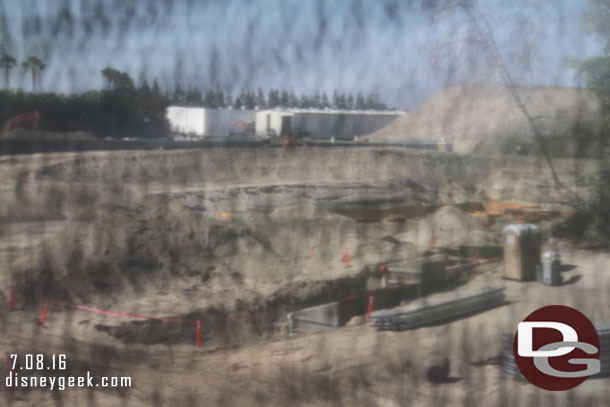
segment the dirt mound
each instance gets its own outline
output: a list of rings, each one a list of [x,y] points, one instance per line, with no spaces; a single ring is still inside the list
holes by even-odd
[[[243,225],[222,223],[188,210],[169,199],[157,196],[150,198],[146,204],[100,206],[94,216],[77,217],[69,221],[64,231],[36,246],[27,257],[23,256],[13,264],[13,279],[21,291],[20,296],[34,302],[49,298],[103,305],[114,303],[118,298],[127,299],[147,293],[163,294],[182,288],[196,289],[200,286],[209,286],[209,292],[217,295],[247,288],[248,282],[255,280],[257,270],[264,269],[267,281],[281,280],[284,262],[273,250],[267,240]],[[244,259],[251,263],[246,267]],[[249,256],[242,256],[245,251]]]
[[[498,238],[493,232],[486,231],[481,221],[469,215],[460,209],[454,206],[444,206],[429,216],[419,221],[414,228],[407,232],[393,236],[396,240],[413,244],[421,251],[430,248],[434,240],[434,246],[443,247],[457,247],[461,245],[488,244],[495,242]]]
[[[400,117],[388,126],[369,137],[370,141],[383,140],[431,139],[436,140],[444,138],[453,145],[454,151],[461,153],[477,152],[487,154],[527,153],[537,151],[531,126],[512,98],[506,87],[493,85],[457,85],[443,89],[418,108]],[[550,87],[518,87],[519,95],[544,136],[552,153],[557,156],[592,155],[597,151],[597,137],[600,127],[600,105],[596,97],[588,91],[581,89]]]

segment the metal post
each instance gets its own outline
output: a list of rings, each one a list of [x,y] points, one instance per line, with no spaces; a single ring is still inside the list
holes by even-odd
[[[288,313],[287,315],[288,323],[288,329],[289,337],[292,337],[293,335],[294,324],[293,321],[293,317],[292,313]]]

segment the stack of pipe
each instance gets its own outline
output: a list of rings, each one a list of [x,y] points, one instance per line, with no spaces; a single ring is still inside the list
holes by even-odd
[[[450,321],[465,316],[473,314],[502,305],[504,301],[504,287],[486,287],[476,292],[460,293],[449,295],[433,301],[419,301],[408,306],[395,308],[390,310],[378,311],[371,314],[372,326],[379,330],[388,330],[401,331]]]

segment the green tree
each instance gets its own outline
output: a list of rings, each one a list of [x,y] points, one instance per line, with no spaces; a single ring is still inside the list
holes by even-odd
[[[268,108],[274,108],[279,106],[280,104],[280,100],[279,91],[275,89],[270,89],[268,93],[267,104]]]
[[[232,98],[231,92],[229,91],[228,90],[226,97],[226,102],[225,100],[226,107],[232,107],[234,106],[234,102]]]
[[[185,100],[186,104],[194,106],[198,106],[202,105],[203,101],[202,93],[200,89],[197,87],[190,87],[186,93],[185,98]]]
[[[345,94],[343,93],[339,93],[337,97],[337,107],[340,109],[347,109],[346,98]]]
[[[5,77],[4,75],[5,81],[5,89],[8,89],[9,83],[9,78],[10,72],[12,69],[17,63],[17,62],[14,57],[8,54],[4,54],[0,59],[0,66],[4,71]]]
[[[116,87],[119,90],[134,91],[135,87],[134,83],[132,79],[127,73],[123,72],[119,72],[119,74],[117,78],[117,82]]]
[[[152,88],[152,92],[154,96],[160,96],[161,94],[160,88],[158,83],[157,79],[154,79]]]
[[[135,90],[135,86],[133,81],[129,74],[120,71],[110,67],[106,67],[101,71],[102,75],[107,81],[109,90],[113,91],[124,90],[131,91]]]
[[[32,85],[32,91],[36,94],[36,84],[37,74],[44,69],[46,65],[39,58],[34,56],[30,56],[21,64],[25,69],[31,71]]]
[[[166,107],[169,103],[169,98],[166,97],[161,91],[157,80],[154,78],[152,87],[150,91],[150,98],[149,102],[152,110],[156,113],[157,120],[165,120],[164,112]],[[163,111],[163,114],[158,113]]]
[[[371,110],[386,110],[387,106],[385,104],[380,101],[379,96],[377,93],[373,92],[368,95],[367,95],[365,103],[365,108]]]
[[[599,56],[587,59],[583,61],[572,60],[571,65],[577,69],[577,74],[585,77],[586,86],[597,95],[604,106],[606,111],[610,111],[610,56]]]
[[[356,103],[355,105],[355,109],[360,110],[366,110],[365,101],[363,94],[359,92],[357,95]]]
[[[217,83],[214,93],[214,103],[217,108],[224,108],[225,106],[225,101],[224,92],[221,90],[219,85]]]
[[[311,99],[304,94],[302,94],[300,98],[299,105],[299,107],[304,108],[308,108],[312,107],[312,104]]]
[[[101,72],[103,77],[106,79],[107,83],[108,90],[113,90],[113,86],[116,81],[119,71],[110,67],[105,67]]]
[[[573,68],[577,69],[577,74],[584,77],[586,86],[599,97],[603,107],[602,126],[599,139],[599,150],[602,154],[599,178],[599,187],[595,201],[591,203],[587,209],[576,214],[574,224],[575,232],[582,231],[591,236],[582,236],[583,240],[593,242],[600,246],[610,244],[610,160],[607,155],[608,145],[610,138],[610,0],[589,0],[588,9],[583,16],[583,28],[589,34],[595,35],[605,41],[604,55],[594,57],[581,61],[574,59],[570,61]]]
[[[317,90],[312,99],[312,107],[318,109],[322,108],[322,104],[320,95],[318,91]]]
[[[286,89],[282,89],[280,96],[280,106],[283,107],[288,107],[290,106],[289,101],[289,95]]]
[[[263,109],[266,107],[266,103],[264,95],[261,87],[258,87],[257,91],[256,102],[258,109]]]
[[[574,59],[570,59],[571,66],[577,70],[577,74],[584,77],[588,88],[596,94],[602,102],[605,108],[606,114],[610,113],[610,0],[589,0],[587,10],[582,17],[583,28],[586,33],[597,36],[602,39],[605,43],[604,55],[594,57],[581,61]]]
[[[241,93],[236,98],[234,104],[234,108],[237,109],[241,109],[243,105],[243,92]]]
[[[291,86],[290,91],[288,97],[288,103],[289,107],[294,108],[300,107],[299,106],[299,100],[294,91],[294,88],[292,87]]]
[[[354,108],[354,99],[352,94],[351,93],[347,96],[346,103],[346,109],[351,110]]]
[[[366,96],[365,103],[365,109],[368,110],[373,110],[375,105],[374,95],[371,93],[370,93]]]
[[[178,81],[175,85],[173,93],[171,98],[172,102],[177,104],[184,103],[184,101],[185,95],[179,82]]]
[[[255,108],[256,100],[254,92],[248,91],[244,93],[244,96],[243,103],[246,109],[253,109]]]
[[[610,55],[610,0],[588,0],[588,7],[583,16],[583,28],[586,33],[595,35],[604,40],[605,42],[605,54]]]
[[[325,90],[322,95],[321,100],[320,107],[323,109],[329,108],[330,107],[330,103],[326,92]]]
[[[210,89],[208,91],[207,89],[203,102],[204,106],[208,108],[217,108],[217,100],[216,95],[214,90]]]

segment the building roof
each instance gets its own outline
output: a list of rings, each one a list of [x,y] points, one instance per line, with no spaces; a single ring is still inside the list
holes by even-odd
[[[290,114],[343,114],[366,115],[387,115],[398,116],[406,113],[405,111],[391,110],[375,111],[377,110],[352,110],[330,109],[314,109],[292,108],[278,108],[274,109],[269,109],[257,110],[257,113],[264,112],[278,112]]]
[[[257,110],[251,109],[236,109],[232,107],[222,108],[213,108],[201,106],[186,105],[182,105],[177,104],[173,105],[169,105],[168,108],[177,108],[190,109],[211,110],[232,111],[243,111],[254,112]]]

